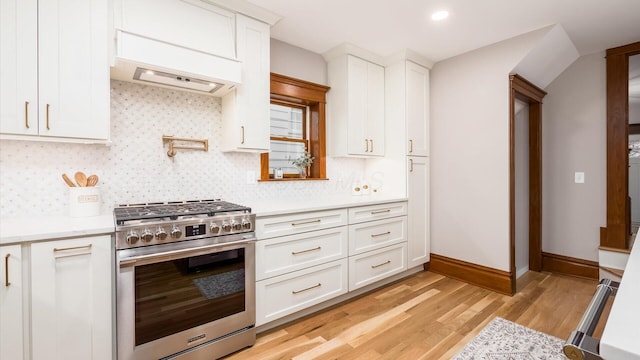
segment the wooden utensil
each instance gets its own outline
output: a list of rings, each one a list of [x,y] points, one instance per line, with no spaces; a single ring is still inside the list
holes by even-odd
[[[87,185],[85,186],[91,187],[95,186],[98,182],[99,179],[97,175],[90,175],[87,179]]]
[[[86,187],[87,185],[87,179],[86,175],[83,172],[79,171],[75,173],[74,178],[80,187]]]
[[[70,187],[76,187],[76,184],[64,173],[63,172],[62,177],[66,184]]]

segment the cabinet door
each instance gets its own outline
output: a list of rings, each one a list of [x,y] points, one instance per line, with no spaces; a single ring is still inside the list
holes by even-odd
[[[350,155],[384,155],[384,68],[380,66],[353,56],[347,56],[348,89],[347,93],[348,101],[348,122],[347,126],[348,138],[347,150]]]
[[[110,248],[111,237],[107,235],[83,238],[35,243],[31,247],[32,303],[32,353],[34,359],[58,359],[62,360],[111,359],[112,347],[111,317],[112,301],[112,260]]]
[[[259,152],[269,151],[270,145],[270,34],[269,25],[238,14],[236,18],[238,60],[242,61],[242,83],[232,92],[223,98],[223,151],[236,151]]]
[[[422,156],[429,156],[429,128],[430,124],[429,117],[429,70],[412,62],[406,61],[406,96],[407,136],[408,140],[407,147],[407,155]]]
[[[38,35],[39,77],[39,134],[43,136],[95,139],[109,139],[109,103],[110,99],[108,49],[108,0],[65,1],[39,0],[38,5],[39,31]]]
[[[0,260],[2,260],[0,276],[0,359],[23,359],[23,304],[22,293],[23,289],[22,276],[22,268],[21,245],[11,245],[9,246],[0,246]]]
[[[38,47],[37,30],[37,0],[0,0],[0,74],[0,133],[9,134],[38,135],[38,112],[37,74],[38,66],[37,51]]]
[[[428,262],[430,258],[430,225],[429,202],[429,157],[408,157],[408,260],[408,267],[410,268]]]
[[[384,116],[385,112],[384,83],[384,67],[370,63],[368,65],[367,88],[367,117],[364,125],[367,131],[366,136],[369,140],[368,155],[383,156],[385,152],[385,120]]]

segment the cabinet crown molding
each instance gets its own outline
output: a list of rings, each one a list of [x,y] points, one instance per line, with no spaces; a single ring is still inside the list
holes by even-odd
[[[433,68],[434,62],[430,60],[418,53],[410,49],[404,49],[400,51],[385,58],[384,66],[388,66],[401,61],[410,61],[422,66],[430,70]]]
[[[326,62],[329,62],[341,56],[352,55],[381,66],[385,65],[384,59],[380,56],[373,53],[369,51],[356,46],[350,43],[343,43],[323,53],[322,55]]]

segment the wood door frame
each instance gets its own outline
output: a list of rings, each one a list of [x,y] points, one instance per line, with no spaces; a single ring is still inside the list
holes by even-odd
[[[628,97],[629,65],[629,56],[640,54],[640,42],[606,50],[606,100],[607,144],[606,192],[607,197],[606,210],[606,227],[600,230],[600,246],[609,248],[625,250],[629,248],[629,234],[630,226],[628,196],[628,137],[629,133],[628,114],[629,101]]]
[[[515,112],[515,100],[518,99],[528,103],[529,107],[529,269],[535,271],[542,271],[541,224],[542,198],[542,99],[547,93],[517,74],[509,75],[510,85],[510,121],[509,125],[510,131],[509,145],[510,169],[510,199],[509,207],[510,257],[511,291],[513,295],[516,289],[515,238]]]

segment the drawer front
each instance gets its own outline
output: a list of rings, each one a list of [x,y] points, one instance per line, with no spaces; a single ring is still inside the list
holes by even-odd
[[[256,246],[256,279],[261,280],[339,259],[346,258],[347,254],[348,233],[347,226],[328,229],[293,235],[257,241]]]
[[[406,270],[407,269],[406,252],[406,243],[402,243],[355,256],[349,258],[349,292]]]
[[[392,203],[375,205],[350,208],[349,211],[349,224],[359,223],[369,221],[382,219],[399,216],[407,215],[407,202],[398,202]]]
[[[261,325],[346,293],[348,289],[347,260],[346,258],[296,272],[256,282],[256,327]]]
[[[347,209],[331,210],[291,214],[289,215],[266,217],[256,219],[256,236],[259,240],[276,237],[335,227],[342,226],[347,224]]]
[[[349,226],[349,255],[354,255],[406,241],[408,228],[407,221],[407,215],[399,217],[357,224]]]

